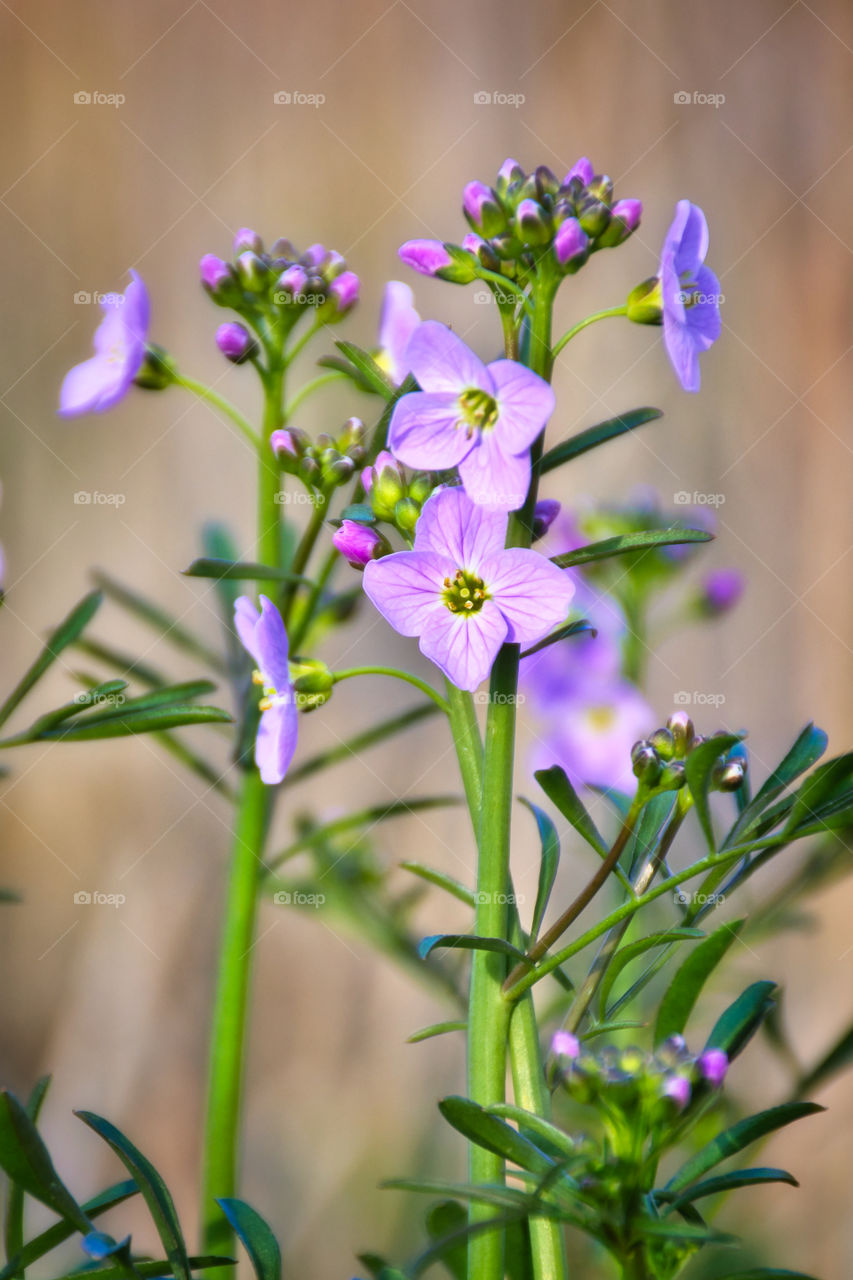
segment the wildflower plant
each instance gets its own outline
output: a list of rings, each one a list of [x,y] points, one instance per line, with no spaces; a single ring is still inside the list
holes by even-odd
[[[694,565],[713,535],[704,512],[669,512],[643,494],[618,508],[539,499],[539,483],[583,454],[656,421],[661,411],[641,407],[562,439],[551,377],[555,356],[593,322],[618,318],[659,327],[680,384],[698,390],[700,357],[720,335],[719,286],[705,262],[709,234],[702,210],[682,199],[666,234],[658,273],[555,338],[554,299],[596,253],[628,243],[643,210],[582,158],[564,178],[506,160],[492,186],[475,180],[462,196],[469,229],[460,242],[412,240],[399,253],[419,273],[492,290],[500,328],[483,359],[439,321],[418,316],[409,286],[391,281],[374,345],[340,340],[305,385],[292,387],[295,357],[350,314],[360,281],[338,253],[238,231],[230,259],[206,253],[200,267],[202,289],[228,314],[211,339],[226,360],[255,371],[264,401],[257,425],[150,341],[147,290],[135,272],[123,298],[107,299],[93,357],[70,372],[59,394],[63,417],[116,407],[132,387],[192,393],[230,421],[257,453],[257,530],[245,556],[224,525],[211,526],[188,576],[215,581],[227,617],[222,636],[195,636],[129,587],[105,577],[61,623],[0,708],[4,727],[66,649],[86,656],[96,669],[73,699],[2,738],[2,748],[148,734],[233,803],[233,834],[210,1043],[199,1254],[191,1254],[164,1180],[137,1146],[102,1116],[79,1115],[109,1146],[129,1176],[82,1204],[60,1178],[36,1128],[46,1081],[24,1102],[0,1095],[0,1164],[8,1176],[5,1280],[11,1280],[76,1234],[83,1252],[70,1269],[120,1280],[227,1270],[239,1237],[260,1279],[279,1280],[282,1256],[271,1227],[241,1198],[238,1164],[252,951],[261,899],[335,896],[352,923],[447,1000],[449,1017],[411,1036],[465,1035],[468,1079],[438,1109],[468,1145],[467,1179],[396,1178],[388,1185],[430,1197],[426,1239],[401,1263],[365,1251],[361,1274],[384,1280],[442,1271],[458,1280],[564,1280],[580,1274],[673,1280],[698,1251],[726,1246],[742,1279],[801,1274],[737,1262],[737,1243],[710,1221],[728,1191],[795,1179],[784,1170],[744,1163],[747,1152],[775,1130],[821,1109],[804,1096],[850,1059],[850,1035],[791,1081],[788,1097],[746,1117],[728,1094],[732,1066],[762,1024],[784,1048],[772,978],[750,984],[702,1036],[702,993],[738,936],[779,924],[779,905],[837,871],[853,815],[852,756],[821,762],[827,737],[810,724],[753,794],[745,735],[708,717],[701,734],[683,709],[662,717],[644,690],[644,656],[663,607],[664,630],[725,615],[743,586],[734,570],[716,568],[696,582]],[[426,718],[440,717],[457,757],[462,796],[415,796],[332,819],[296,817],[285,849],[270,848],[271,817],[294,781],[404,731],[420,731]],[[415,935],[408,905],[369,846],[367,829],[401,814],[463,802],[472,860],[467,884],[413,859],[403,869],[437,895],[447,893],[471,911],[469,930]],[[339,751],[305,759],[298,740],[300,714],[334,715],[334,686],[346,679],[376,677],[406,682],[414,691],[412,709],[356,731]],[[324,638],[363,605],[420,646],[428,674],[374,664],[334,670],[322,658]],[[104,598],[162,632],[204,668],[198,679],[171,683],[90,634]],[[716,926],[711,916],[783,852],[805,840],[807,853],[755,912]],[[98,1229],[96,1218],[141,1194],[163,1245],[159,1260]],[[349,385],[361,415],[310,438],[298,425],[302,405],[332,383]],[[537,895],[530,913],[513,891],[512,835],[524,822],[542,846]],[[515,794],[520,678],[541,740],[520,797]],[[233,767],[223,776],[181,731],[198,725],[230,726]],[[560,824],[575,837],[590,869],[567,897],[559,887]],[[28,1196],[47,1204],[57,1223],[26,1240],[24,1209]],[[601,830],[581,797],[585,785],[607,795],[613,829]],[[296,492],[309,516],[297,534],[280,496]],[[309,854],[308,878],[291,875],[291,859]],[[227,682],[235,715],[216,705]],[[484,725],[473,695],[487,685]]]

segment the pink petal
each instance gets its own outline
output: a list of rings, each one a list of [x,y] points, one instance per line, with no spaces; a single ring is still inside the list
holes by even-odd
[[[382,305],[379,329],[379,340],[380,352],[385,356],[392,379],[398,386],[410,371],[405,361],[405,350],[414,331],[420,323],[420,318],[415,308],[413,291],[406,283],[390,280],[386,285]]]
[[[275,689],[282,693],[290,687],[289,660],[289,643],[284,623],[278,608],[265,595],[260,595],[261,611],[255,630],[255,643],[260,660],[259,664],[263,673],[269,680]]]
[[[259,612],[249,598],[245,596],[237,597],[235,602],[234,619],[235,628],[243,646],[253,659],[257,666],[261,666],[261,659],[255,640],[256,627],[260,616]]]
[[[566,620],[575,587],[569,576],[537,551],[522,549],[508,549],[481,565],[481,574],[491,597],[506,619],[509,627],[508,639],[523,645],[533,644]]]
[[[389,431],[389,446],[396,457],[408,466],[430,470],[449,468],[457,465],[473,446],[473,438],[466,434],[465,426],[459,426],[460,409],[457,395],[451,392],[429,393],[414,392],[401,397],[394,406]]]
[[[477,572],[483,559],[502,550],[506,539],[507,519],[502,513],[489,511],[473,504],[462,488],[442,488],[431,496],[424,506],[417,524],[414,545],[416,551],[431,551],[447,557],[458,568],[465,568]]]
[[[528,449],[544,428],[554,410],[556,401],[553,389],[544,379],[515,361],[503,359],[489,364],[488,369],[494,383],[499,415],[494,430],[506,452],[516,454]]]
[[[260,772],[262,782],[267,785],[278,785],[283,781],[296,749],[298,733],[298,715],[295,698],[291,695],[286,703],[276,705],[262,713],[255,744],[255,760]]]
[[[412,551],[395,553],[370,562],[365,567],[363,578],[364,590],[374,605],[400,634],[407,636],[419,635],[428,621],[437,613],[451,614],[442,600],[443,579],[456,573],[457,565],[449,559],[431,552]]]
[[[492,393],[491,379],[483,363],[467,345],[446,326],[436,321],[424,321],[414,332],[405,352],[405,361],[424,391],[433,392],[460,392],[470,388],[479,388]]]
[[[454,613],[444,607],[430,618],[421,635],[420,649],[460,689],[473,691],[487,678],[507,632],[507,622],[492,601],[486,601],[480,610],[472,614]]]
[[[494,431],[484,431],[477,444],[459,464],[459,473],[467,494],[476,505],[495,511],[513,511],[523,505],[530,485],[531,466],[529,451],[516,455],[504,452]]]
[[[126,389],[125,371],[122,363],[112,361],[101,355],[97,355],[73,367],[65,376],[60,392],[60,415],[70,417],[89,412],[96,412],[109,408],[120,399]]]

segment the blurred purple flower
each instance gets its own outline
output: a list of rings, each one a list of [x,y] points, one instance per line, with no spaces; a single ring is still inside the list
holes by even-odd
[[[560,1030],[553,1034],[551,1045],[551,1051],[555,1056],[572,1059],[576,1058],[580,1052],[580,1042],[575,1035],[565,1030]]]
[[[459,487],[440,489],[426,502],[417,525],[413,551],[398,552],[366,564],[363,586],[370,600],[400,634],[420,637],[420,649],[458,687],[472,692],[487,677],[503,642],[533,643],[565,619],[574,587],[567,575],[535,550],[505,549],[507,516],[476,506]]]
[[[708,1049],[701,1054],[697,1061],[697,1066],[704,1080],[714,1088],[720,1087],[724,1080],[728,1070],[729,1060],[727,1053],[720,1049]]]
[[[551,499],[540,499],[535,503],[533,522],[532,541],[537,541],[546,535],[561,511],[561,505],[559,501]]]
[[[59,415],[66,417],[78,416],[88,412],[101,412],[111,408],[121,400],[130,388],[144,360],[149,320],[149,302],[146,287],[137,273],[131,270],[132,281],[124,295],[109,295],[100,302],[104,316],[94,335],[95,356],[71,369],[66,376],[61,387]]]
[[[276,606],[266,597],[260,595],[261,613],[245,595],[235,601],[235,625],[239,638],[257,666],[253,679],[263,687],[264,696],[260,704],[262,710],[255,746],[255,758],[263,783],[276,786],[283,781],[296,748],[298,729],[298,715],[295,695],[289,672],[289,643],[283,620]]]
[[[744,579],[742,574],[734,568],[724,568],[707,573],[701,582],[701,606],[704,612],[716,616],[726,612],[738,602],[744,590]]]
[[[406,360],[422,389],[404,396],[394,406],[389,431],[389,449],[405,464],[430,471],[456,467],[470,500],[491,510],[514,510],[523,504],[531,481],[530,446],[543,429],[555,406],[553,389],[542,378],[513,360],[501,359],[486,366],[457,336],[439,322],[425,321],[415,331],[406,350]]]
[[[678,202],[674,219],[664,240],[659,271],[661,287],[664,344],[674,369],[684,389],[693,392],[698,391],[700,384],[699,353],[709,348],[721,336],[720,287],[716,276],[704,263],[709,241],[707,222],[702,210],[684,198]]]
[[[413,292],[407,284],[397,281],[388,281],[384,292],[379,325],[379,351],[376,362],[388,372],[395,385],[401,385],[409,371],[405,358],[406,348],[413,333],[421,322],[419,314],[415,308]]]
[[[558,701],[552,701],[549,710],[553,718],[533,756],[533,771],[559,764],[575,785],[590,785],[632,793],[636,786],[630,754],[632,745],[649,732],[655,721],[654,712],[638,689],[625,679],[581,680]]]
[[[664,1097],[671,1099],[679,1111],[685,1110],[690,1101],[692,1091],[690,1082],[685,1076],[677,1075],[669,1075],[665,1081],[662,1092]]]

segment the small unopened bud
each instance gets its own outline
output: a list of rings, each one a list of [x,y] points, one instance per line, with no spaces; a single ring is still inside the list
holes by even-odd
[[[149,390],[162,390],[173,384],[178,376],[178,371],[174,360],[162,347],[150,343],[146,348],[142,364],[134,379],[134,383],[141,388]]]
[[[394,522],[401,531],[409,536],[413,534],[421,511],[420,505],[412,497],[406,496],[396,503],[394,511]]]
[[[535,505],[533,516],[532,541],[535,542],[542,538],[548,531],[561,510],[561,505],[558,501],[551,499],[539,499]]]
[[[734,607],[742,595],[744,587],[743,577],[735,568],[726,568],[709,572],[702,581],[699,608],[707,616],[719,616]]]
[[[680,757],[684,756],[692,745],[695,737],[695,729],[691,718],[686,711],[677,711],[672,714],[667,721],[667,727],[672,734],[675,745],[676,755]]]
[[[718,762],[712,772],[712,784],[721,791],[730,792],[739,790],[743,784],[746,776],[747,770],[746,760],[728,760]]]
[[[662,790],[680,790],[686,783],[686,768],[681,760],[671,760],[665,764],[657,781],[657,787]]]
[[[729,1062],[727,1053],[720,1049],[708,1049],[701,1054],[697,1061],[698,1070],[705,1081],[713,1088],[718,1088],[723,1082],[727,1073]]]
[[[495,191],[482,182],[472,181],[466,185],[463,195],[463,210],[466,218],[474,231],[486,237],[499,233],[506,229],[506,217],[500,205]]]
[[[692,1091],[689,1079],[681,1075],[670,1075],[665,1081],[662,1092],[664,1097],[670,1099],[679,1111],[683,1111],[690,1101]]]
[[[581,157],[569,171],[566,176],[562,185],[566,187],[574,180],[584,187],[593,180],[594,170],[591,161],[586,157]]]
[[[506,193],[510,186],[523,182],[525,177],[523,169],[517,161],[508,157],[501,166],[497,176],[496,187],[497,193],[502,196]]]
[[[381,519],[391,521],[395,520],[395,510],[397,505],[406,495],[402,478],[399,469],[393,460],[380,466],[378,458],[377,465],[373,471],[372,483],[369,490],[371,503],[374,513]]]
[[[285,238],[278,238],[271,247],[269,252],[272,259],[277,260],[284,260],[291,263],[298,256],[295,248],[291,241]]]
[[[357,521],[344,519],[332,538],[333,544],[354,569],[363,569],[369,561],[389,552],[390,546],[382,534],[372,527]]]
[[[559,264],[565,267],[572,265],[580,266],[588,258],[590,249],[590,240],[577,218],[569,217],[559,225],[554,241],[554,252]]]
[[[257,254],[250,250],[246,250],[237,258],[236,265],[237,274],[240,281],[246,289],[252,292],[259,292],[266,287],[268,271],[266,265]]]
[[[278,303],[286,303],[298,298],[305,293],[308,282],[308,276],[304,268],[298,264],[294,264],[286,269],[279,277],[274,294],[274,300]]]
[[[216,334],[216,343],[219,349],[226,358],[236,364],[241,364],[258,354],[259,348],[258,343],[245,326],[235,322],[227,322],[218,327]]]
[[[608,175],[595,175],[592,179],[587,182],[588,193],[600,201],[608,205],[612,203],[614,188],[612,180]]]
[[[452,259],[443,243],[437,240],[415,239],[404,243],[397,252],[404,263],[423,275],[434,276],[451,267]]]
[[[642,211],[642,202],[637,199],[622,199],[612,206],[610,223],[598,240],[599,247],[613,247],[625,241],[636,229],[640,222]]]
[[[662,295],[660,279],[656,277],[651,277],[638,285],[629,293],[626,306],[626,314],[632,322],[644,324],[661,324],[663,313]]]
[[[606,203],[592,196],[587,196],[579,204],[577,214],[580,223],[583,229],[592,237],[598,237],[605,231],[610,219],[610,210]]]
[[[290,674],[298,708],[303,711],[309,711],[324,704],[330,697],[335,681],[332,673],[326,664],[318,660],[305,659],[290,664]]]
[[[270,437],[270,446],[277,457],[281,460],[302,457],[310,441],[306,433],[297,428],[291,427],[273,431]]]
[[[649,741],[663,761],[664,760],[669,760],[675,755],[675,741],[671,732],[668,728],[660,728],[650,736]]]
[[[322,263],[326,256],[326,247],[319,243],[315,243],[308,248],[302,256],[301,260],[308,268],[318,268]]]
[[[261,238],[255,231],[245,227],[238,230],[234,238],[233,247],[235,256],[238,256],[244,252],[249,251],[258,255],[263,252],[263,244]]]
[[[565,1030],[560,1030],[553,1034],[551,1045],[551,1052],[554,1056],[572,1060],[580,1054],[580,1042],[575,1035]]]
[[[645,740],[641,740],[634,745],[631,752],[632,767],[634,775],[647,787],[655,787],[661,773],[661,762],[656,752],[649,742]]]
[[[473,233],[467,233],[463,238],[461,247],[476,257],[482,266],[489,270],[498,272],[502,261],[493,248],[492,243]]]
[[[231,266],[220,258],[212,254],[205,254],[200,261],[200,274],[202,285],[212,298],[221,305],[229,305],[239,297],[239,289],[234,272]]]
[[[535,199],[525,199],[517,207],[515,217],[517,233],[524,244],[531,246],[542,246],[548,243],[552,234],[550,220],[543,207]]]
[[[333,280],[329,287],[326,306],[331,306],[334,319],[343,318],[357,303],[359,295],[359,278],[353,271],[345,271]]]
[[[553,172],[548,166],[543,164],[537,167],[534,174],[538,193],[540,200],[556,195],[559,189],[560,185],[559,181]]]

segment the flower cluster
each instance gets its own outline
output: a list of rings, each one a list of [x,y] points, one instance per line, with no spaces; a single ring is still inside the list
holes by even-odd
[[[324,493],[349,481],[364,461],[366,454],[366,431],[362,421],[355,417],[348,419],[336,436],[322,432],[313,441],[305,432],[293,427],[276,430],[271,434],[270,445],[283,471],[298,477],[309,490]]]
[[[691,1055],[681,1034],[671,1036],[652,1054],[633,1046],[621,1049],[609,1045],[597,1052],[587,1049],[569,1032],[559,1031],[553,1036],[551,1048],[554,1064],[554,1078],[576,1101],[588,1105],[604,1102],[607,1109],[614,1108],[623,1113],[645,1109],[647,1121],[667,1121],[723,1084],[729,1065],[728,1056],[723,1050],[711,1047],[696,1055]]]
[[[635,743],[631,755],[634,774],[648,787],[661,787],[677,789],[685,784],[685,761],[690,754],[707,740],[704,736],[696,734],[693,722],[686,712],[679,711],[670,716],[665,726]],[[723,791],[736,791],[742,787],[747,773],[747,758],[744,749],[739,744],[722,752],[711,769],[711,788]],[[722,730],[718,730],[711,738],[729,736]]]

